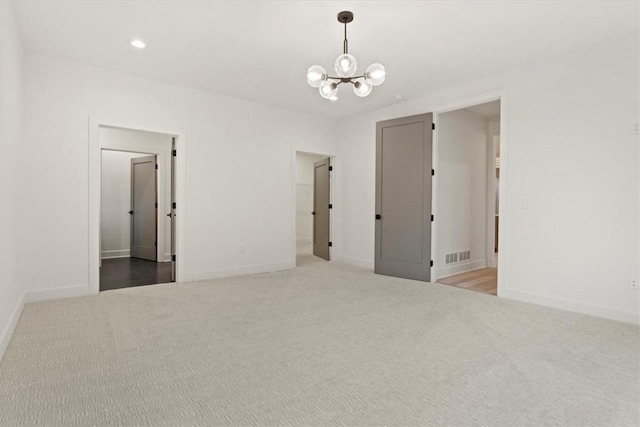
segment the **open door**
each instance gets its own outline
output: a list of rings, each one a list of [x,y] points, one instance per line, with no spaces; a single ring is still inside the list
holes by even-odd
[[[432,113],[379,122],[376,131],[376,173],[375,273],[424,281],[430,281],[431,255],[431,214],[432,166]]]
[[[176,281],[176,213],[176,143],[175,136],[172,140],[171,172],[171,203],[169,216],[171,219],[171,281],[174,282]]]
[[[330,179],[330,158],[326,158],[314,163],[314,189],[313,204],[314,208],[313,215],[313,254],[328,261],[330,258]]]
[[[157,261],[157,194],[156,155],[131,159],[131,208],[129,212],[131,219],[131,257]]]

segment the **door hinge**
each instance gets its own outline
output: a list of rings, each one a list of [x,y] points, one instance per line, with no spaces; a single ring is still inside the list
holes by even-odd
[[[177,156],[177,150],[172,150],[172,156],[175,157]]]
[[[434,219],[434,215],[431,215],[431,220],[433,223]]]
[[[433,267],[434,263],[432,259],[430,262],[430,267]]]
[[[158,204],[156,201],[155,206],[156,210],[158,208]]]
[[[332,203],[331,205],[330,203],[328,206],[329,209],[332,209],[333,207]]]
[[[435,123],[432,123],[432,130],[435,130]]]
[[[174,261],[175,263],[176,259],[176,255],[172,255],[172,261]]]
[[[332,242],[329,242],[328,245],[330,247],[332,247]]]
[[[435,176],[435,170],[433,169],[431,169],[431,175],[434,176]]]
[[[157,241],[155,241],[154,244],[155,247],[157,247]]]
[[[329,171],[333,171],[333,166],[329,166],[328,169]]]
[[[176,209],[176,204],[174,201],[172,204],[172,208],[175,209]]]
[[[155,164],[155,169],[158,170],[158,164]]]

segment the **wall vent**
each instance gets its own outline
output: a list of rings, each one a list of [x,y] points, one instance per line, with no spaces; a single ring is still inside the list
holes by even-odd
[[[450,253],[449,254],[445,254],[445,264],[450,264],[469,260],[471,251],[470,250],[466,250],[466,251]]]

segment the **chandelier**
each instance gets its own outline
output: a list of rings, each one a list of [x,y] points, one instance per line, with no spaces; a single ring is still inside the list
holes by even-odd
[[[309,68],[307,72],[307,81],[311,87],[319,88],[319,93],[323,98],[335,101],[337,99],[338,85],[349,83],[353,85],[353,90],[356,95],[360,97],[367,97],[372,91],[373,86],[378,86],[385,81],[386,73],[384,66],[378,63],[374,63],[368,66],[362,75],[356,76],[357,62],[355,58],[348,53],[347,24],[353,21],[353,13],[349,11],[342,11],[337,16],[337,21],[344,24],[344,31],[343,54],[337,57],[335,64],[335,70],[337,77],[329,76],[324,68],[318,65],[314,65]]]

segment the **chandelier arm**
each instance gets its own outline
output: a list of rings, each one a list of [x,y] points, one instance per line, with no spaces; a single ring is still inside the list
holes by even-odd
[[[327,76],[326,79],[338,80],[343,81],[346,79],[347,80],[354,80],[360,78],[366,78],[366,75],[359,75],[361,76],[356,76],[345,78],[339,77]]]

